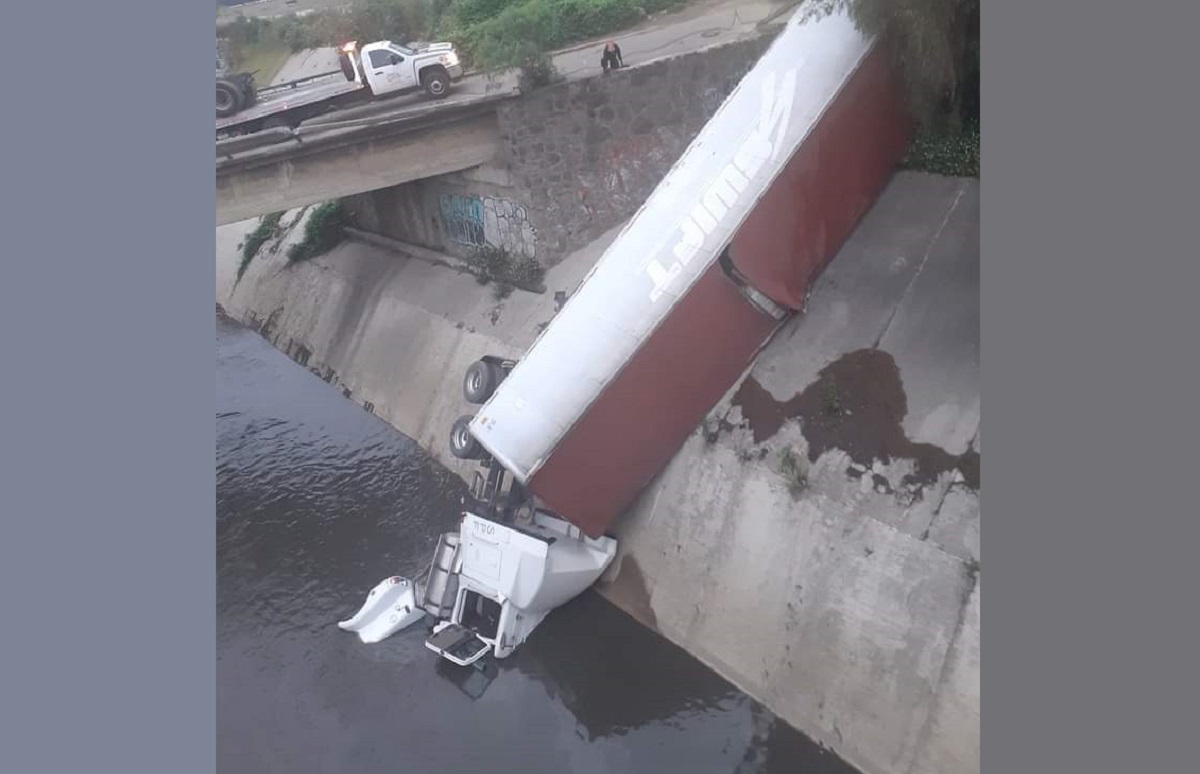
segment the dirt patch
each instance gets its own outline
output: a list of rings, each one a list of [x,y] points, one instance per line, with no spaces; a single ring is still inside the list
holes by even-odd
[[[932,444],[913,442],[905,436],[901,424],[907,412],[907,401],[896,362],[888,353],[870,348],[848,353],[822,370],[815,381],[801,393],[786,401],[778,401],[752,377],[747,378],[734,396],[733,403],[740,408],[758,443],[773,436],[788,419],[799,418],[803,434],[808,443],[808,459],[813,462],[829,449],[841,449],[856,463],[868,469],[874,461],[890,462],[895,459],[911,459],[916,469],[903,480],[905,484],[924,486],[931,484],[944,472],[957,469],[971,489],[978,491],[980,483],[980,461],[978,452],[972,449],[957,457]]]
[[[602,592],[607,598],[642,624],[652,629],[656,629],[656,616],[652,607],[644,575],[633,556],[627,555],[622,558],[619,573],[612,582],[602,587]]]

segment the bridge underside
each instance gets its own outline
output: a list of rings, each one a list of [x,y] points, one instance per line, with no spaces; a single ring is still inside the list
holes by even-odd
[[[244,162],[235,162],[218,171],[216,179],[216,225],[222,225],[268,214],[471,168],[492,160],[502,147],[495,111],[488,112],[425,130],[379,137],[363,141],[360,137],[343,143],[301,144],[301,150]]]

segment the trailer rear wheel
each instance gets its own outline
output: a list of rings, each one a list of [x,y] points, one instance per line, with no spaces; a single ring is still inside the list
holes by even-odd
[[[470,460],[481,460],[485,455],[483,448],[470,432],[468,427],[473,417],[469,415],[464,415],[455,420],[452,426],[450,434],[450,450],[453,456],[459,459]]]
[[[241,91],[234,82],[219,79],[216,83],[216,115],[223,118],[235,114],[241,107],[243,101]]]
[[[464,397],[467,402],[478,405],[486,402],[494,392],[501,380],[502,374],[499,366],[482,360],[478,360],[471,364],[467,369],[464,377],[463,386]]]
[[[422,86],[428,95],[435,98],[441,98],[447,95],[450,85],[450,79],[447,73],[439,67],[435,67],[424,71],[421,76],[421,80]]]

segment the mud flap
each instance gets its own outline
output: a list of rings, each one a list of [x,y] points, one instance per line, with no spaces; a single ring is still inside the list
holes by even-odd
[[[381,582],[369,592],[367,599],[361,608],[352,618],[338,623],[339,628],[357,633],[363,643],[377,643],[423,618],[426,612],[417,605],[417,592],[415,586],[409,579],[398,576],[393,576]]]

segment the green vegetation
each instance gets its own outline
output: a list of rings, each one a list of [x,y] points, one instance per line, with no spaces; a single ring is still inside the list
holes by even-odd
[[[223,29],[221,36],[228,42],[232,63],[239,69],[250,69],[244,64],[256,47],[284,49],[293,52],[325,46],[336,46],[352,40],[363,42],[386,39],[402,43],[417,40],[452,40],[470,65],[484,69],[534,65],[541,71],[531,74],[531,82],[551,82],[553,73],[546,73],[548,51],[633,26],[648,14],[681,6],[687,0],[366,0],[350,8],[272,19],[239,17]]]
[[[980,145],[980,130],[974,126],[968,126],[958,131],[942,129],[922,132],[917,135],[901,163],[902,168],[950,176],[979,177]]]
[[[809,0],[810,11],[817,16],[842,8],[846,8],[861,30],[884,37],[888,41],[892,61],[903,76],[909,111],[920,128],[903,165],[907,168],[948,175],[979,176],[980,76],[980,0]]]
[[[540,287],[545,271],[544,267],[534,258],[513,255],[503,248],[489,245],[476,249],[467,260],[480,284],[497,283],[494,293],[498,300],[510,295],[514,286],[529,290],[536,290]]]
[[[297,262],[320,256],[340,244],[345,237],[345,228],[349,223],[349,217],[341,200],[324,203],[314,208],[306,221],[302,240],[289,248],[287,255],[289,262]]]
[[[236,282],[240,280],[253,258],[257,255],[263,244],[272,239],[277,238],[280,234],[280,221],[284,213],[276,212],[262,217],[254,231],[249,234],[241,245],[242,257],[236,275]]]
[[[464,51],[484,67],[501,67],[522,65],[539,54],[580,41],[632,26],[644,18],[647,10],[633,0],[458,0],[452,7],[451,23]]]

